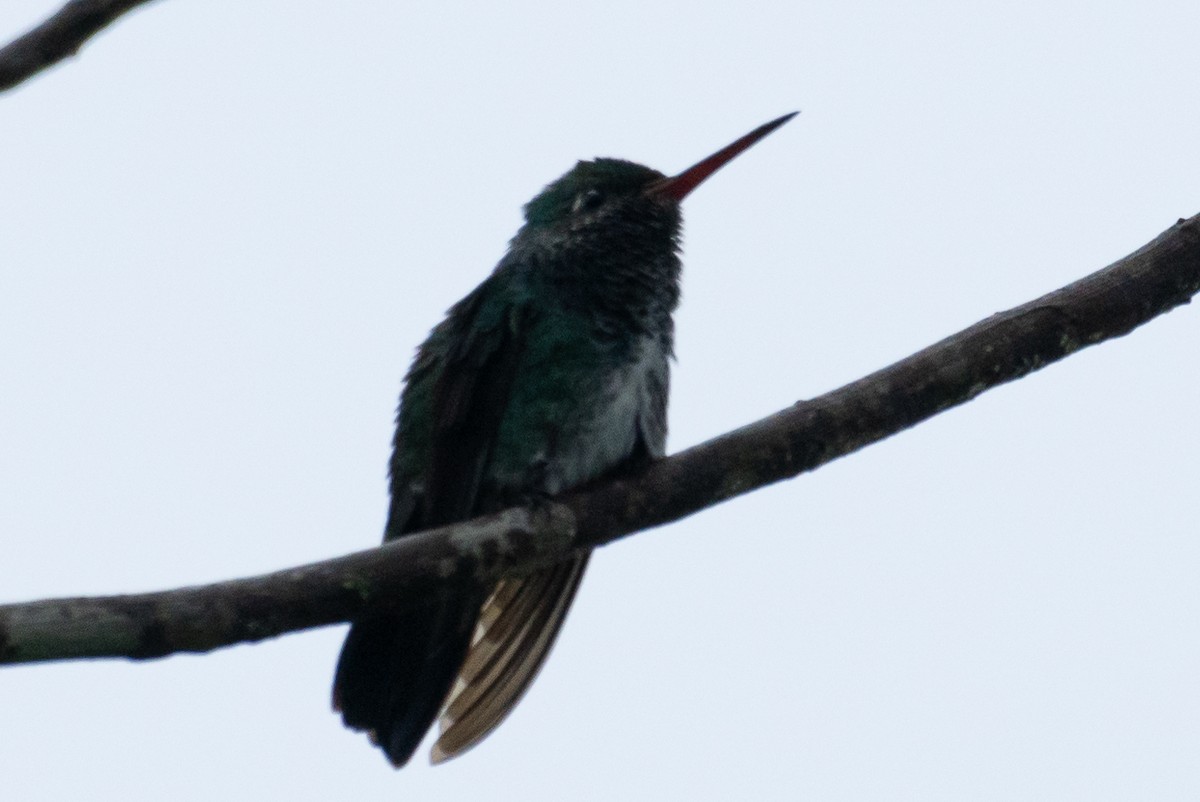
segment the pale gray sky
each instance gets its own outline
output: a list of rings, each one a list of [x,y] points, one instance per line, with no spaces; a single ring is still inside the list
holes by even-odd
[[[369,547],[381,533],[392,410],[410,353],[446,308],[487,274],[518,225],[520,204],[582,157],[621,156],[675,172],[769,118],[799,108],[804,112],[686,201],[685,280],[671,416],[673,451],[855,379],[992,313],[1042,294],[1123,256],[1200,207],[1200,6],[1194,3],[957,3],[673,2],[326,4],[160,1],[114,27],[70,62],[0,98],[0,527],[2,599],[148,590],[246,575]],[[1193,489],[1200,466],[1200,316],[1186,307],[1123,339],[1086,352],[816,473],[598,552],[555,653],[530,695],[497,733],[468,756],[433,770],[421,759],[399,774],[328,711],[328,685],[342,627],[202,656],[0,670],[0,775],[12,800],[413,799],[1194,799],[1200,796],[1200,554]],[[58,6],[56,1],[5,0],[0,31],[14,35]]]

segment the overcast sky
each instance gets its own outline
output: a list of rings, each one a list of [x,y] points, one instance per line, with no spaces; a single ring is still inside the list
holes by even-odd
[[[1200,5],[1189,3],[875,2],[301,3],[160,1],[121,21],[64,64],[0,98],[0,599],[150,590],[244,576],[362,549],[378,541],[386,507],[385,469],[396,395],[412,351],[447,307],[489,273],[520,221],[520,205],[580,158],[618,155],[673,173],[776,115],[804,112],[687,199],[684,291],[670,414],[674,451],[871,372],[993,313],[1041,295],[1118,259],[1200,208]],[[416,799],[1194,799],[1200,796],[1200,564],[1195,485],[1200,466],[1200,316],[1185,307],[1124,338],[1087,351],[815,473],[599,551],[548,666],[516,713],[476,751],[434,770],[422,755],[400,773],[328,711],[328,684],[344,626],[197,657],[7,668],[0,672],[0,775],[11,800]],[[0,29],[10,39],[58,6],[46,0],[3,0]]]

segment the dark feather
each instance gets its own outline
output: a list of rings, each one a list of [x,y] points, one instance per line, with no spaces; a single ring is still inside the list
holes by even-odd
[[[397,767],[406,763],[437,716],[469,647],[472,632],[488,590],[466,581],[446,584],[429,605],[402,613],[377,616],[355,622],[346,639],[335,676],[334,705],[350,728],[367,730]],[[470,517],[479,512],[479,492],[482,474],[505,409],[522,349],[521,317],[514,313],[505,316],[501,331],[483,332],[483,337],[469,337],[458,331],[455,346],[438,362],[434,398],[435,419],[426,481],[421,493],[415,493],[407,475],[393,475],[393,497],[387,539]],[[465,330],[471,330],[482,292],[459,305],[469,314],[455,320]],[[419,355],[418,366],[427,367],[428,354]]]

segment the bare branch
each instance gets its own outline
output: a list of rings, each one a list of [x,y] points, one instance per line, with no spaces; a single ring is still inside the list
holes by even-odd
[[[77,53],[86,41],[121,16],[150,0],[71,0],[44,22],[0,49],[0,91],[11,89],[41,71]]]
[[[409,536],[379,548],[259,577],[142,595],[54,600],[0,606],[0,663],[103,657],[151,658],[181,651],[199,652],[351,619],[367,610],[417,604],[436,582],[490,579],[547,565],[573,550],[601,545],[626,535],[685,517],[725,500],[802,473],[885,438],[1005,382],[1017,379],[1080,349],[1123,334],[1188,300],[1200,290],[1200,215],[1179,223],[1133,254],[1092,275],[1020,307],[996,315],[857,382],[650,465],[635,474],[576,490],[533,510],[514,509],[469,522]]]

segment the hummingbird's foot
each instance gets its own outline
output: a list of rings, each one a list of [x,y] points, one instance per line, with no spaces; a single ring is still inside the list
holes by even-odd
[[[515,495],[513,499],[513,505],[527,508],[534,512],[542,511],[549,507],[554,498],[554,495],[546,491],[538,489],[531,490],[527,489]]]

